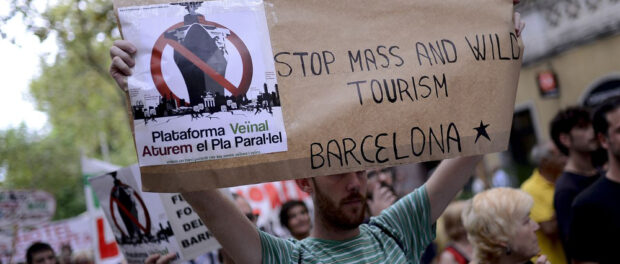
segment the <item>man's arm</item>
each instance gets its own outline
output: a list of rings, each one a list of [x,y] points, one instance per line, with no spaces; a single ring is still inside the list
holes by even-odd
[[[233,259],[235,263],[261,263],[262,258],[260,237],[257,229],[235,205],[232,201],[217,190],[207,190],[187,193],[181,193],[184,198],[198,214],[207,227],[214,235],[222,246],[229,254]]]
[[[462,189],[469,179],[477,163],[481,160],[482,156],[473,156],[469,157],[462,157],[443,160],[426,183],[426,189],[430,204],[431,218],[431,222],[435,222],[454,198],[458,192]]]
[[[260,239],[257,229],[237,207],[232,201],[217,190],[207,190],[195,192],[185,193],[181,194],[197,213],[208,228],[215,236],[220,243],[232,257],[236,263],[261,263],[262,256]],[[131,75],[131,69],[135,63],[133,56],[136,51],[136,47],[129,42],[124,40],[120,40],[115,42],[113,47],[110,50],[110,55],[112,59],[112,63],[110,67],[110,75],[114,78],[118,85],[123,91],[127,92],[127,76]],[[165,263],[170,259],[164,258],[154,257],[149,261],[159,263]]]

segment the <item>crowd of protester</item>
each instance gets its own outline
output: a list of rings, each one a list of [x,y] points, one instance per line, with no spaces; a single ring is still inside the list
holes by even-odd
[[[617,205],[620,199],[620,96],[607,100],[595,109],[573,106],[559,111],[550,124],[551,141],[539,143],[532,148],[530,160],[536,167],[529,178],[521,184],[521,189],[502,187],[493,187],[475,194],[470,200],[455,200],[445,209],[439,222],[443,224],[439,232],[448,237],[448,242],[431,243],[420,257],[420,263],[456,264],[475,263],[618,263],[614,246],[608,239],[620,237],[620,209]],[[406,177],[396,177],[399,167],[367,170],[364,174],[367,184],[363,216],[364,223],[371,223],[403,197],[395,192],[395,186],[408,185],[404,181],[425,182],[416,178],[428,176],[415,173]],[[311,236],[315,221],[304,201],[292,200],[284,203],[279,210],[280,225],[289,231],[290,239],[301,241]],[[48,244],[37,242],[29,247],[26,254],[27,264],[72,264],[93,263],[92,256],[84,253],[74,254],[69,245],[63,245],[58,256]],[[241,196],[233,194],[234,205],[256,226],[257,217],[247,200]],[[225,250],[219,250],[209,263],[235,263]],[[146,263],[166,263],[171,259],[155,256]],[[607,152],[606,158],[592,154],[602,149]],[[415,185],[403,193],[414,191]],[[194,263],[208,263],[203,259]]]
[[[617,205],[620,200],[620,97],[609,98],[595,109],[573,106],[559,111],[550,123],[550,141],[537,144],[531,151],[530,160],[536,167],[529,178],[521,184],[521,189],[506,187],[493,187],[475,194],[470,200],[454,200],[442,214],[440,236],[447,235],[447,242],[437,240],[429,245],[419,257],[421,263],[457,264],[470,263],[619,263],[610,239],[620,237],[620,209]],[[403,167],[371,169],[355,177],[365,177],[366,187],[363,209],[363,222],[372,225],[375,218],[379,218],[404,197],[395,191],[396,186],[411,186],[409,190],[400,190],[404,193],[415,192],[419,186],[409,184],[405,181],[423,182],[428,177],[423,164],[418,164],[418,169],[406,168],[404,172],[417,172],[403,177],[395,177]],[[301,241],[311,236],[316,220],[310,213],[307,204],[300,200],[285,201],[279,210],[280,225],[288,231],[289,239]],[[29,247],[26,254],[27,264],[73,264],[94,263],[91,254],[83,253],[75,254],[69,245],[62,245],[59,256],[47,243],[37,242]],[[233,193],[234,206],[255,226],[258,218],[245,198]],[[235,263],[226,249],[208,253],[217,257],[192,263]],[[173,258],[153,256],[146,263],[165,263]],[[606,156],[594,155],[602,150],[606,152]],[[303,191],[306,185],[299,184]]]
[[[282,238],[256,227],[257,216],[243,196],[233,195],[233,202],[215,189],[183,194],[225,249],[208,254],[219,256],[210,259],[210,263],[347,263],[351,262],[400,263],[512,263],[516,264],[527,263],[545,264],[552,263],[618,263],[613,242],[620,236],[620,166],[620,98],[611,98],[594,109],[573,106],[559,111],[550,124],[550,142],[542,142],[532,149],[531,160],[537,167],[519,189],[508,187],[483,188],[468,200],[453,200],[470,178],[481,157],[464,157],[442,161],[431,173],[423,164],[417,164],[417,174],[409,167],[403,175],[402,167],[385,168],[296,180],[298,187],[311,195],[315,210],[311,215],[305,202],[295,200],[284,203],[279,212],[280,224],[289,231],[289,236]],[[135,47],[126,41],[119,41],[109,50],[113,61],[110,72],[122,91],[127,91],[126,79],[131,72]],[[58,258],[49,245],[37,242],[27,250],[27,264],[83,263],[65,249]],[[169,263],[176,256],[172,253],[166,256],[152,255],[145,261],[149,264]],[[434,240],[436,222],[442,223],[438,237],[447,235],[449,242]],[[524,26],[515,15],[515,30],[519,34]],[[602,149],[607,155],[593,155]],[[207,217],[208,213],[217,210],[218,214]]]
[[[38,241],[31,244],[27,249],[25,259],[27,264],[91,264],[95,263],[91,252],[74,252],[69,244],[65,244],[61,245],[59,250],[60,254],[58,256],[55,250],[47,243]]]
[[[618,160],[620,156],[620,98],[613,98],[603,103],[597,110],[575,106],[560,110],[550,124],[551,141],[542,142],[533,147],[530,154],[531,163],[536,167],[519,188],[490,186],[467,200],[456,200],[449,205],[441,217],[442,228],[439,235],[447,237],[447,241],[436,241],[429,246],[421,257],[420,263],[456,264],[477,263],[614,263],[613,250],[602,238],[602,234],[618,235],[619,210],[613,205],[619,201]],[[408,167],[404,172],[416,172],[401,178],[395,177],[401,167],[366,170],[367,186],[364,222],[369,222],[401,198],[395,191],[395,186],[408,185],[404,181],[424,182],[425,175],[421,175],[419,170]],[[312,227],[312,218],[304,201],[293,200],[283,203],[279,213],[280,224],[289,231],[291,239],[302,240],[310,236]],[[608,152],[608,158],[602,159],[592,153],[602,148]],[[243,211],[252,211],[247,205],[239,205]],[[413,185],[406,193],[413,191],[419,185]]]

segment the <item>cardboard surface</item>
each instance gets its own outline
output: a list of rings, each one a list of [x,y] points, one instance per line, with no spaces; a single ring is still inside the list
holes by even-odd
[[[514,4],[508,0],[383,1],[323,0],[308,1],[268,0],[264,4],[275,63],[289,151],[254,156],[180,164],[141,167],[144,189],[148,191],[169,192],[187,191],[330,174],[377,167],[501,151],[507,148],[522,54],[522,43],[515,36],[512,18]],[[115,1],[115,8],[169,2],[163,1]]]

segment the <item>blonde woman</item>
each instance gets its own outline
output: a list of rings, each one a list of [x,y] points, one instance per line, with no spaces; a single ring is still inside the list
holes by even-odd
[[[496,188],[479,193],[473,197],[464,208],[462,216],[463,223],[468,234],[468,238],[474,249],[472,264],[514,264],[531,263],[530,259],[538,254],[540,250],[535,232],[539,227],[537,223],[531,220],[529,216],[533,203],[532,196],[520,190],[511,188]],[[549,264],[545,256],[541,256],[536,260],[536,264]]]

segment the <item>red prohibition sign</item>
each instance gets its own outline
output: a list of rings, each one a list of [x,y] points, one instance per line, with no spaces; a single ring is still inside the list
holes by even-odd
[[[229,40],[236,48],[241,56],[243,68],[242,77],[239,86],[237,87],[231,83],[223,76],[218,73],[211,67],[178,42],[170,39],[165,38],[163,32],[159,37],[153,46],[150,65],[153,81],[157,89],[162,96],[172,95],[175,100],[179,101],[179,97],[172,92],[162,76],[161,62],[162,54],[165,47],[169,45],[209,76],[230,92],[233,96],[237,96],[245,94],[249,88],[253,73],[252,60],[248,49],[238,36],[232,31],[230,31]],[[203,25],[213,26],[231,30],[224,26],[214,22],[208,21],[201,14],[198,21]],[[180,22],[165,30],[165,32],[173,30],[184,26],[184,22]]]
[[[144,226],[130,213],[128,209],[123,206],[115,197],[110,196],[110,210],[113,221],[115,225],[125,236],[130,236],[124,232],[120,227],[118,223],[115,215],[115,211],[113,206],[115,202],[120,211],[129,217],[131,221],[137,225],[145,234],[150,234],[151,224],[150,216],[144,202],[137,192],[132,188],[134,196],[136,197],[144,210],[145,217],[146,221],[146,226]],[[111,191],[112,194],[119,186],[114,186]],[[127,186],[126,184],[122,184],[123,186]]]

